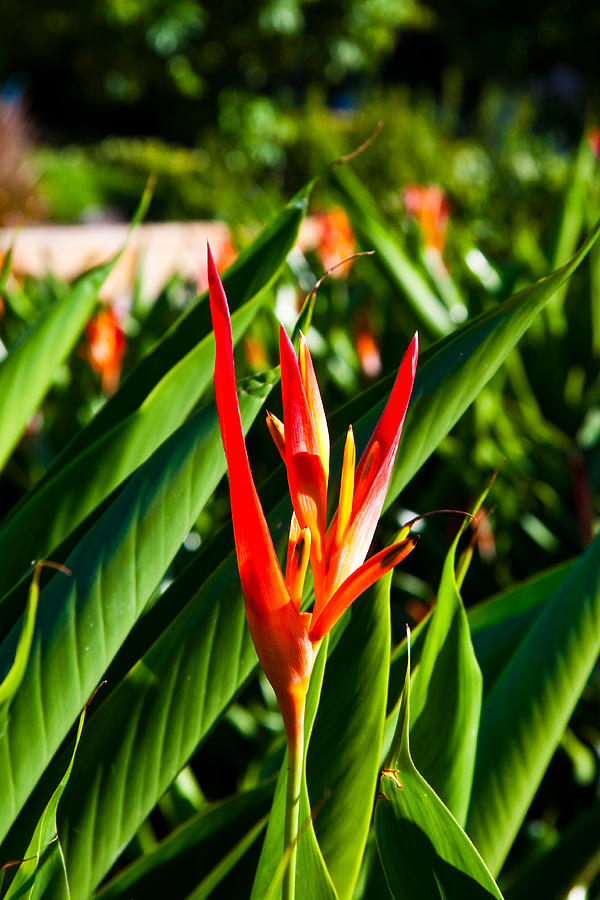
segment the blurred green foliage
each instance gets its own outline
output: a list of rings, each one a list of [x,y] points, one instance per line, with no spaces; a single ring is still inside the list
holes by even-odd
[[[39,147],[34,157],[39,179],[38,188],[54,221],[84,220],[110,214],[123,218],[131,214],[150,172],[159,176],[150,216],[156,219],[222,219],[236,225],[258,223],[313,174],[362,143],[382,116],[386,125],[368,150],[355,160],[354,167],[384,213],[399,221],[404,211],[402,188],[408,182],[440,184],[450,199],[454,228],[466,223],[480,245],[505,261],[540,255],[538,243],[548,238],[570,174],[570,151],[552,134],[540,135],[535,132],[535,105],[529,97],[513,98],[494,88],[487,91],[469,135],[459,134],[459,114],[451,94],[441,106],[428,99],[416,100],[407,89],[379,90],[367,111],[341,112],[329,109],[321,92],[314,90],[303,107],[275,115],[268,99],[236,97],[227,128],[207,128],[196,150],[150,138],[108,138],[91,147],[72,145],[59,149]],[[330,190],[317,184],[316,207],[332,203]]]
[[[232,0],[217,5],[190,0],[167,3],[156,0],[110,0],[84,5],[68,0],[35,2],[28,7],[28,16],[38,27],[24,30],[19,4],[10,0],[4,4],[0,34],[0,84],[11,77],[30,90],[33,113],[48,124],[48,131],[94,136],[104,133],[157,133],[182,142],[195,141],[208,123],[218,121],[225,132],[235,128],[239,134],[238,115],[249,115],[268,130],[275,109],[314,84],[333,85],[354,74],[376,71],[383,55],[393,49],[400,25],[422,26],[431,18],[417,0],[355,0],[323,4],[302,0],[255,0],[242,6]]]

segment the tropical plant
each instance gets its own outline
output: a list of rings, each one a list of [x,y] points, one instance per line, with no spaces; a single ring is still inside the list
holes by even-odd
[[[455,507],[460,472],[472,461],[476,488],[467,513],[478,516],[488,492],[503,512],[520,494],[510,458],[490,488],[490,434],[514,404],[513,445],[521,420],[531,427],[530,483],[541,484],[546,459],[534,443],[537,434],[556,435],[525,389],[514,403],[515,385],[530,387],[514,349],[543,326],[546,350],[568,366],[569,324],[585,292],[575,280],[586,256],[597,266],[598,225],[573,257],[514,295],[482,285],[483,311],[469,298],[460,268],[452,275],[386,223],[345,167],[330,174],[363,243],[378,250],[378,261],[356,260],[349,278],[371,265],[389,312],[390,333],[381,353],[384,367],[415,319],[424,344],[403,429],[399,435],[413,375],[414,345],[393,389],[399,357],[388,375],[359,392],[360,375],[344,376],[340,318],[348,331],[341,278],[308,297],[291,330],[315,341],[315,374],[306,342],[299,337],[299,362],[284,331],[281,367],[233,381],[233,347],[240,371],[253,369],[242,353],[244,335],[262,338],[268,359],[275,336],[272,308],[289,294],[290,268],[303,281],[309,264],[293,250],[309,200],[310,185],[286,205],[219,278],[210,271],[217,347],[216,403],[211,399],[215,348],[206,292],[172,317],[168,331],[148,314],[139,326],[160,335],[152,346],[139,342],[138,361],[68,442],[49,420],[56,453],[40,478],[22,471],[33,456],[25,430],[39,406],[54,410],[72,396],[55,376],[87,366],[77,347],[112,263],[88,273],[50,302],[23,304],[28,290],[7,291],[3,327],[7,352],[0,365],[0,453],[7,490],[0,530],[0,844],[6,897],[189,898],[247,896],[254,898],[469,898],[526,896],[557,897],[574,885],[597,851],[598,798],[534,853],[519,831],[559,744],[583,754],[572,714],[588,724],[589,755],[598,759],[597,729],[584,704],[597,702],[597,675],[590,677],[600,650],[600,539],[566,563],[508,583],[500,592],[465,609],[462,598],[473,575],[481,587],[467,516],[454,540],[431,540],[429,528],[393,582],[390,568],[414,546],[415,515],[389,518],[401,491],[414,505],[416,488]],[[288,616],[305,629],[302,701],[288,713],[289,647],[262,613],[277,606],[264,586],[275,579]],[[296,518],[285,587],[275,556],[286,543],[292,510],[276,456],[251,425],[282,378],[283,427],[272,413],[269,425],[285,460]],[[407,585],[412,561],[420,578],[438,582],[436,603],[408,637],[398,622],[398,586]],[[361,542],[365,545],[337,579],[328,578],[324,560]],[[375,552],[361,568],[381,508],[383,536],[398,534],[391,551]],[[585,215],[573,222],[573,203],[564,206],[562,255],[577,241]],[[294,778],[288,787],[283,726],[253,645],[285,713]],[[228,462],[237,558],[253,562],[240,579],[223,480]],[[324,467],[332,484],[342,480],[338,516],[326,511]],[[265,516],[260,519],[243,448],[245,434],[256,479]],[[332,453],[325,452],[325,409],[346,393],[351,397],[327,418]],[[477,404],[488,404],[498,419],[472,428]],[[360,482],[370,459],[379,482],[365,494]],[[353,491],[354,447],[368,451]],[[289,736],[301,719],[305,735],[302,752]],[[225,295],[231,314],[231,349],[227,343]],[[50,560],[60,570],[32,566],[31,560]],[[355,522],[366,528],[344,544]],[[360,518],[374,496],[367,526]]]

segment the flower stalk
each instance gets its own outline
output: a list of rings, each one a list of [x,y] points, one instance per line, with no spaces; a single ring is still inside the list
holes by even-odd
[[[284,875],[282,900],[294,900],[295,894],[297,848],[299,832],[300,798],[304,757],[304,712],[298,717],[296,733],[292,740],[288,740],[288,760],[284,828],[284,846],[289,852],[289,857]]]

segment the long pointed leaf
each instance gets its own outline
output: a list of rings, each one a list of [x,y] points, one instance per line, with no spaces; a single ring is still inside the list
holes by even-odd
[[[574,257],[558,270],[485,313],[477,317],[438,342],[421,357],[392,477],[386,497],[385,509],[390,505],[463,414],[483,387],[495,373],[553,294],[578,267],[600,235],[600,222]],[[333,433],[345,433],[348,421],[354,421],[357,447],[365,443],[380,416],[393,382],[393,376],[389,376],[341,409],[329,422]],[[355,421],[362,414],[360,422]]]
[[[467,822],[467,830],[493,871],[498,871],[510,847],[600,651],[600,537],[597,537],[566,577],[551,599],[536,618],[490,691],[483,705],[472,799]]]
[[[7,355],[0,363],[0,395],[2,402],[0,409],[0,469],[2,468],[50,386],[57,368],[71,350],[78,338],[96,303],[99,290],[115,263],[116,258],[85,274],[67,294],[48,308],[18,342],[11,347]]]
[[[214,337],[210,335],[199,343],[175,366],[161,380],[140,407],[122,420],[30,493],[0,528],[0,541],[4,563],[0,570],[0,594],[8,590],[32,559],[51,556],[57,546],[180,426],[195,405],[210,382],[214,363]],[[260,307],[260,300],[253,300],[235,313],[232,322],[234,340],[239,340]]]

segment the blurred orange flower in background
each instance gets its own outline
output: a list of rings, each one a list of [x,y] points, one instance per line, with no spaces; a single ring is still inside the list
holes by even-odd
[[[269,367],[269,361],[263,344],[257,336],[250,334],[244,337],[243,342],[244,354],[248,363],[253,369],[258,371],[263,370]]]
[[[344,209],[340,207],[335,207],[314,217],[317,224],[318,232],[316,252],[325,270],[329,270],[337,263],[353,255],[356,251],[356,240],[352,226]],[[349,260],[345,265],[337,267],[331,274],[332,277],[340,278],[346,276],[353,262]]]
[[[85,334],[88,342],[85,355],[92,369],[101,376],[101,384],[103,393],[108,395],[114,392],[118,387],[122,366],[123,359],[126,351],[126,340],[124,332],[114,311],[110,306],[99,311],[86,325]]]
[[[372,327],[367,317],[363,316],[359,320],[356,330],[355,341],[355,346],[363,373],[369,378],[373,378],[380,374],[382,368],[382,364],[377,340]]]
[[[416,220],[422,233],[426,250],[435,250],[442,256],[445,247],[447,227],[449,216],[449,206],[447,198],[443,190],[437,185],[422,186],[417,184],[409,184],[404,187],[403,192],[404,203],[407,213]]]

